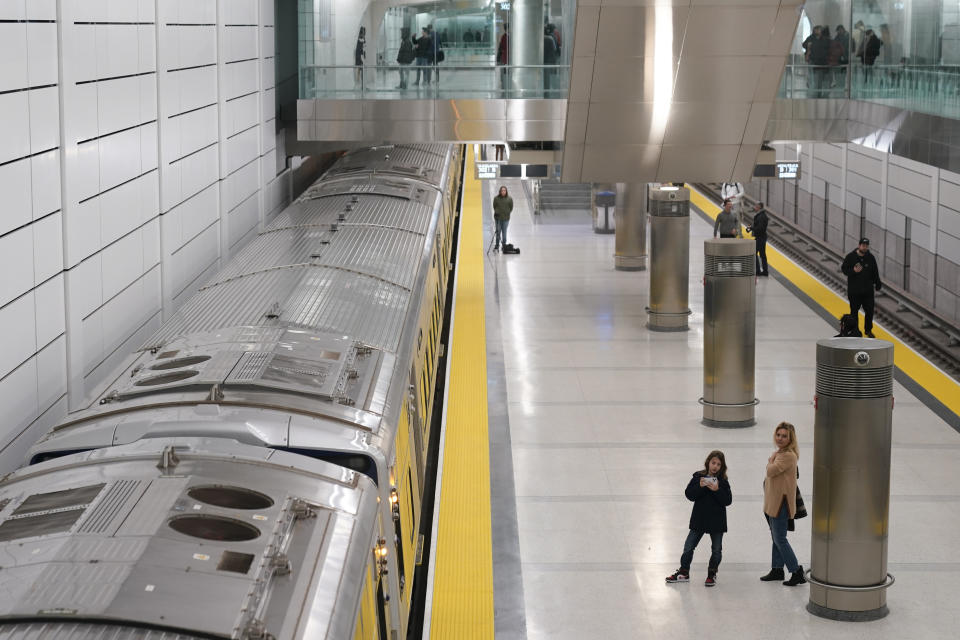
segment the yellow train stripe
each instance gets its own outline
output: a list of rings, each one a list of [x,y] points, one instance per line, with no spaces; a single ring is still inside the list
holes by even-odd
[[[450,365],[437,532],[435,550],[432,609],[430,616],[430,637],[436,639],[492,639],[494,635],[493,572],[492,558],[485,323],[481,185],[475,177],[472,149],[468,147],[465,170],[456,279],[454,324],[451,330]]]
[[[881,327],[875,324],[874,331],[876,337],[889,341],[894,344],[895,366],[914,381],[955,414],[960,415],[960,384],[924,357]],[[769,264],[780,274],[834,317],[838,319],[844,314],[849,313],[849,302],[790,259],[768,244],[767,253]],[[719,213],[720,208],[694,188],[690,187],[692,203],[714,220]]]

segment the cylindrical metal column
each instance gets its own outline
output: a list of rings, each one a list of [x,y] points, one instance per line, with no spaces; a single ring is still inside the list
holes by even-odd
[[[516,68],[528,65],[543,65],[543,39],[544,29],[542,0],[512,0],[510,12],[509,61],[511,68],[511,85],[514,92],[512,97],[539,96],[542,92],[542,68]]]
[[[593,183],[591,189],[591,196],[593,204],[593,228],[595,233],[602,234],[610,234],[615,232],[616,198],[615,185],[606,183]]]
[[[812,537],[809,611],[815,615],[837,620],[859,621],[879,619],[887,614],[886,590],[894,581],[887,571],[894,362],[894,346],[887,341],[859,338],[831,338],[818,341],[814,433]]]
[[[755,253],[754,239],[708,239],[704,243],[705,263],[704,272],[704,394],[700,401],[703,406],[702,424],[713,427],[739,428],[755,425],[755,328],[756,306]]]
[[[689,281],[689,239],[690,235],[689,192],[688,188],[666,187],[651,187],[649,197],[651,233],[650,250],[650,275],[648,317],[647,327],[654,331],[688,331],[688,317],[691,312],[688,305]]]
[[[646,183],[617,183],[615,238],[615,269],[620,270],[633,271],[645,269],[647,260],[646,239]]]

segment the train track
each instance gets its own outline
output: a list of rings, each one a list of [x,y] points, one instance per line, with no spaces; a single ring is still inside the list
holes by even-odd
[[[960,327],[935,312],[906,292],[885,283],[883,290],[876,295],[875,318],[891,333],[935,364],[956,380],[960,382]],[[846,298],[846,279],[838,267],[845,257],[808,232],[781,217],[778,213],[767,208],[769,214],[768,243],[801,265],[842,296]],[[696,188],[719,205],[722,201],[718,189],[708,184],[693,184]],[[753,215],[744,214],[744,224],[750,224]],[[753,205],[753,200],[745,196],[745,201]]]

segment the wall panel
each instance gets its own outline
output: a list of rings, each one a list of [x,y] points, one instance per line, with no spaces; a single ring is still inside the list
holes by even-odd
[[[209,277],[233,249],[239,249],[269,214],[284,205],[287,189],[279,189],[275,98],[273,0],[0,0],[0,157],[0,189],[5,195],[0,227],[0,318],[6,330],[0,340],[0,406],[6,417],[0,431],[0,474],[19,464],[27,447],[69,411],[83,406],[115,373],[133,349]]]

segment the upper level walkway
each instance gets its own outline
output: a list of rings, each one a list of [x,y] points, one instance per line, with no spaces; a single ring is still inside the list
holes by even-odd
[[[302,12],[297,115],[297,142],[430,141],[561,141],[565,144],[564,181],[667,179],[706,180],[747,179],[761,142],[781,140],[853,142],[953,171],[960,168],[960,79],[960,15],[947,0],[884,5],[873,0],[810,0],[806,2],[754,2],[748,7],[713,1],[656,3],[566,2],[537,7],[524,39],[517,28],[526,2],[400,6],[364,15],[369,33],[352,46],[352,35],[338,16],[338,40],[324,39],[323,15]],[[425,35],[434,46],[429,57],[398,64],[404,40]],[[511,43],[505,60],[500,50],[504,37]],[[752,36],[736,30],[751,24]],[[713,37],[722,28],[729,38]]]

